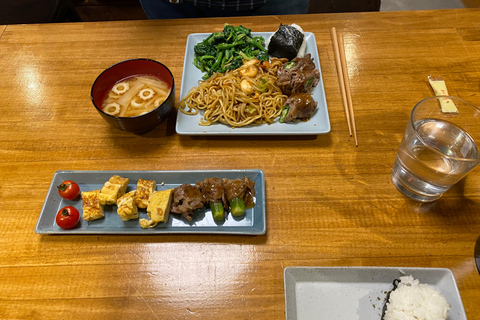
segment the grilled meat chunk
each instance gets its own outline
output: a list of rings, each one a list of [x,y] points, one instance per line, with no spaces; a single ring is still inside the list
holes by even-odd
[[[285,105],[289,105],[289,110],[285,118],[284,122],[294,121],[295,122],[298,120],[308,120],[313,114],[317,106],[317,102],[313,100],[312,95],[305,93],[294,93],[286,100]]]
[[[237,198],[242,199],[245,194],[247,187],[244,180],[243,179],[239,179],[231,180],[224,178],[223,181],[225,188],[227,199],[230,202],[233,198]]]
[[[189,184],[182,184],[174,189],[173,198],[173,202],[171,210],[172,213],[180,214],[184,216],[188,221],[191,221],[194,210],[204,207],[204,202],[202,194],[198,186],[193,186]]]
[[[277,74],[278,78],[276,82],[284,94],[289,95],[293,93],[310,93],[320,80],[320,72],[316,69],[310,54],[306,54],[304,58],[296,58],[280,67]]]
[[[200,188],[201,190],[204,201],[204,203],[221,202],[223,203],[225,208],[227,208],[228,204],[225,193],[225,190],[221,179],[217,178],[210,178],[206,177],[203,181],[196,182],[196,186]]]
[[[254,201],[255,190],[254,189],[254,182],[246,177],[243,179],[237,179],[233,180],[223,179],[222,181],[224,185],[227,197],[232,215],[237,217],[245,214],[245,208],[253,207]]]
[[[230,201],[235,198],[245,199],[246,195],[251,194],[249,195],[255,196],[255,191],[254,187],[255,185],[254,181],[250,180],[250,179],[246,177],[243,179],[239,179],[231,180],[224,178],[222,181],[225,189],[227,200]]]
[[[228,202],[226,198],[225,190],[221,179],[217,178],[207,178],[202,181],[197,182],[195,186],[200,187],[204,201],[204,203],[209,205],[210,207],[213,218],[217,221],[221,221],[225,219],[225,210],[228,209]]]

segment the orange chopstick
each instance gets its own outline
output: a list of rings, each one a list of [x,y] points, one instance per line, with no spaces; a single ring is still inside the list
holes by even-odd
[[[352,132],[350,120],[350,116],[348,106],[344,81],[342,70],[342,66],[340,58],[337,35],[335,27],[332,27],[331,32],[332,40],[334,48],[336,64],[337,68],[337,73],[340,85],[345,114],[346,114],[347,123],[349,131],[350,136],[352,136]]]
[[[344,102],[345,111],[347,116],[347,122],[349,125],[349,129],[352,128],[356,146],[358,147],[358,141],[356,129],[356,125],[354,112],[350,89],[348,72],[347,70],[345,53],[343,37],[340,33],[338,37],[338,40],[336,36],[333,40],[336,58],[336,60],[339,55],[341,66],[341,68],[336,68],[342,70],[338,74],[342,92],[342,99],[343,97],[343,92],[345,92],[346,99],[348,108],[346,107]],[[332,38],[336,31],[333,26],[332,31]],[[350,130],[350,136],[352,133]],[[342,86],[344,87],[342,90]]]

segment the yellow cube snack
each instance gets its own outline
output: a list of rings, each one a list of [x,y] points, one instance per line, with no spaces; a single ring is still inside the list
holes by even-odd
[[[147,208],[150,195],[156,190],[156,182],[152,180],[149,180],[139,179],[137,183],[137,187],[135,195],[135,204],[140,208]]]
[[[113,175],[104,185],[101,189],[99,196],[99,200],[101,204],[105,205],[112,205],[117,203],[117,199],[124,195],[126,191],[129,182],[129,178],[124,178],[117,175]]]
[[[99,219],[104,217],[104,213],[103,206],[100,202],[99,199],[100,190],[89,191],[81,192],[83,212],[83,216],[84,220],[89,221]]]
[[[149,202],[147,208],[147,213],[150,219],[151,220],[144,219],[140,219],[140,224],[142,228],[151,228],[155,227],[158,223],[163,222],[163,223],[167,222],[169,217],[172,200],[173,194],[173,189],[169,189],[167,190],[157,191],[152,193],[150,197]]]
[[[117,201],[117,212],[123,221],[127,221],[133,219],[137,219],[138,217],[138,210],[134,200],[135,190],[134,190],[127,193],[120,197]]]

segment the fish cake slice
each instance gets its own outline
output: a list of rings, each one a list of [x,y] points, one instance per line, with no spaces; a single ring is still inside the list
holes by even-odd
[[[137,187],[135,195],[135,204],[136,204],[138,208],[147,208],[150,195],[156,190],[156,182],[153,180],[149,180],[139,179],[137,183]]]
[[[138,217],[138,210],[134,200],[135,190],[134,190],[127,193],[120,197],[117,201],[117,212],[123,221],[126,221],[139,218]]]
[[[99,196],[99,200],[101,204],[106,205],[111,205],[116,204],[118,199],[125,194],[129,181],[129,179],[117,175],[113,175],[104,185],[101,189]]]
[[[82,202],[83,213],[82,215],[85,221],[90,221],[102,218],[104,217],[104,206],[100,203],[99,198],[100,190],[94,190],[92,191],[87,191],[81,192]]]

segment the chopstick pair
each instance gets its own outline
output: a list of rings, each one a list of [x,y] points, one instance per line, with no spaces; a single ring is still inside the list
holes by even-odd
[[[356,146],[358,147],[358,141],[357,136],[355,119],[350,89],[348,73],[346,63],[344,44],[343,37],[340,33],[337,37],[337,35],[335,27],[332,27],[331,32],[332,40],[334,48],[336,62],[337,66],[337,70],[342,96],[349,132],[350,136],[352,136],[352,128]]]

